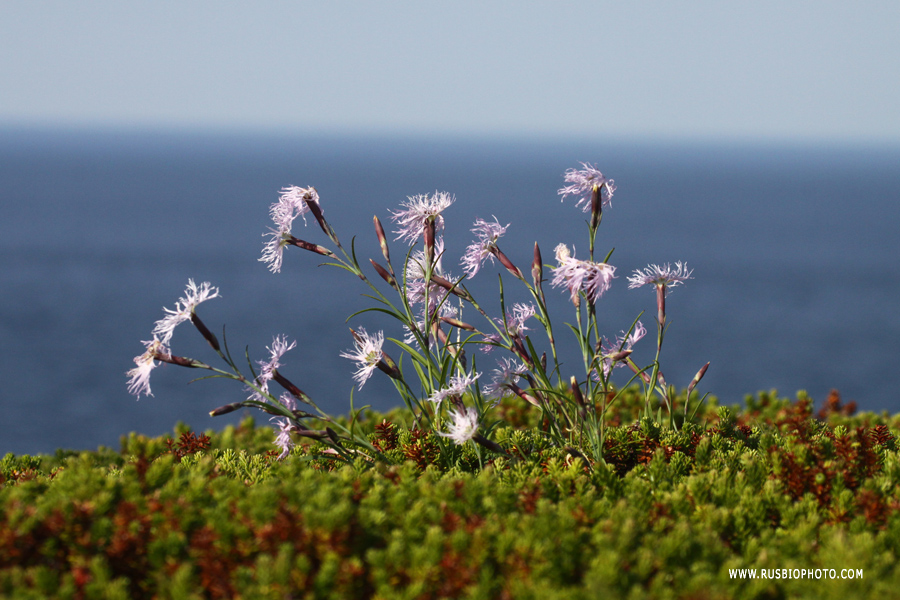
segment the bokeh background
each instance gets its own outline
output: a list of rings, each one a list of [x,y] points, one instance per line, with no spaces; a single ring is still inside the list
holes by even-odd
[[[378,256],[370,217],[387,218],[406,196],[446,189],[458,199],[447,214],[447,268],[455,273],[474,218],[495,216],[512,226],[502,248],[525,267],[538,240],[548,261],[560,241],[587,253],[584,214],[556,196],[564,171],[582,161],[594,163],[620,186],[601,227],[600,248],[611,248],[619,279],[599,307],[610,336],[627,327],[642,309],[652,329],[653,293],[627,290],[626,276],[649,263],[686,260],[696,278],[672,293],[663,368],[669,381],[683,387],[706,360],[713,362],[701,387],[730,404],[759,389],[806,390],[820,403],[833,387],[865,409],[897,411],[898,317],[900,184],[900,5],[894,2],[618,3],[276,2],[258,6],[214,2],[37,2],[0,4],[0,344],[0,454],[113,445],[128,431],[159,435],[180,419],[201,430],[237,420],[239,414],[213,421],[207,411],[244,397],[238,385],[221,380],[187,384],[193,373],[167,365],[152,374],[154,397],[135,401],[125,390],[125,374],[164,307],[172,307],[190,278],[218,285],[223,296],[202,306],[203,319],[218,332],[224,323],[233,352],[261,359],[274,334],[284,333],[300,345],[286,357],[290,377],[331,412],[349,409],[353,364],[337,355],[351,346],[348,324],[402,334],[378,316],[345,317],[367,305],[360,284],[304,252],[288,252],[283,273],[273,276],[258,261],[270,205],[283,185],[315,185],[342,240],[356,235],[361,257]],[[373,378],[352,400],[386,409],[397,402],[389,383]],[[199,336],[183,325],[174,337],[175,352],[213,360]],[[471,281],[483,304],[496,303],[496,268]],[[559,331],[571,317],[562,292],[554,299]],[[321,231],[299,227],[302,236],[322,244]],[[490,372],[496,356],[480,355],[479,370]],[[507,281],[512,301],[526,297]],[[652,359],[650,343],[637,356]]]

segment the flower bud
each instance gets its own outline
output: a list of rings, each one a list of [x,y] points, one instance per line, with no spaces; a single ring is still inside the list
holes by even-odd
[[[609,357],[613,362],[617,362],[622,361],[632,354],[633,351],[629,349],[624,349],[609,356]]]
[[[452,326],[472,332],[476,331],[475,327],[466,323],[450,317],[445,317],[443,316],[439,318],[446,323]]]
[[[575,400],[578,405],[583,408],[586,405],[585,400],[581,392],[580,388],[574,375],[570,379],[570,386]]]
[[[534,249],[534,256],[532,266],[532,276],[535,287],[539,289],[541,288],[542,272],[543,267],[541,253],[537,242],[535,242]]]
[[[433,274],[431,278],[431,282],[442,287],[457,296],[465,300],[472,300],[468,293],[457,285],[455,285],[446,279],[437,275]]]
[[[381,247],[382,253],[388,265],[388,268],[392,270],[389,253],[389,249],[385,232],[379,219],[377,216],[373,216],[374,227]]]
[[[154,358],[159,361],[189,368],[200,368],[205,367],[209,368],[207,365],[189,358],[169,354],[165,354],[158,352],[154,352]]]
[[[322,246],[301,240],[292,236],[287,241],[288,244],[322,255],[330,257],[334,256],[333,252]]]
[[[424,226],[424,233],[425,251],[427,262],[426,268],[430,270],[434,264],[434,257],[436,229],[435,219],[429,219]]]
[[[287,391],[297,399],[308,404],[312,404],[308,395],[287,379],[276,370],[273,370],[273,379]]]
[[[708,361],[697,373],[689,385],[687,389],[687,394],[690,395],[690,394],[703,377],[708,368],[710,363]]]
[[[524,400],[536,407],[540,408],[541,406],[540,402],[535,398],[527,393],[514,383],[510,383],[505,386],[509,389]]]
[[[507,269],[514,276],[524,281],[524,277],[521,272],[501,250],[495,246],[492,246],[491,251]]]
[[[396,364],[390,356],[385,352],[381,351],[382,358],[376,365],[377,368],[393,379],[398,380],[402,380],[402,376]]]
[[[224,415],[238,410],[244,406],[244,402],[237,402],[233,403],[219,407],[210,412],[210,416],[214,417]]]
[[[398,285],[395,279],[387,270],[372,259],[370,259],[371,264],[378,274],[394,289],[399,291]]]
[[[306,204],[315,217],[324,233],[331,239],[336,242],[336,237],[333,231],[324,219],[323,212],[317,201],[311,197],[303,197]]]
[[[602,215],[602,202],[601,185],[594,185],[592,189],[591,204],[592,212],[590,230],[596,230],[600,222]]]

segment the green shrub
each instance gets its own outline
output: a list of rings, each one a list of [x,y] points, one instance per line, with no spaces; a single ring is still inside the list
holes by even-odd
[[[897,550],[900,546],[900,457],[897,450],[898,416],[853,413],[834,401],[815,420],[810,399],[801,394],[795,402],[763,392],[742,407],[705,406],[697,424],[675,432],[628,413],[626,401],[605,442],[605,462],[588,464],[575,448],[559,449],[547,443],[537,422],[530,429],[500,428],[494,437],[508,455],[467,444],[441,456],[429,451],[429,435],[408,429],[402,413],[367,413],[360,427],[394,463],[335,462],[317,441],[299,446],[282,462],[270,452],[272,431],[249,420],[218,433],[197,434],[180,425],[171,438],[124,437],[121,449],[31,457],[7,455],[0,463],[0,596],[14,598],[285,598],[659,598],[900,597]],[[863,569],[862,579],[731,579],[729,569]],[[500,409],[511,422],[517,415],[513,401]]]

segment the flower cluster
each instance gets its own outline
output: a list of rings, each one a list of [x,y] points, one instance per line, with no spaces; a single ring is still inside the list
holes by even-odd
[[[269,212],[273,222],[260,259],[273,273],[282,270],[284,250],[289,244],[330,258],[329,264],[351,272],[371,288],[378,312],[395,318],[406,333],[405,341],[389,338],[404,354],[396,364],[384,350],[385,331],[369,334],[363,326],[351,331],[355,345],[339,355],[356,363],[352,379],[360,391],[378,369],[393,379],[398,392],[414,415],[418,427],[429,426],[437,436],[427,443],[451,451],[444,437],[459,445],[472,441],[496,453],[508,453],[489,438],[496,425],[488,416],[504,395],[514,394],[541,410],[544,432],[562,448],[590,441],[590,462],[604,460],[603,431],[608,407],[618,395],[610,379],[616,367],[628,365],[645,389],[645,416],[651,418],[663,404],[669,408],[670,426],[676,427],[673,395],[658,365],[665,327],[665,291],[691,278],[692,272],[682,263],[649,266],[628,278],[630,289],[652,284],[657,291],[658,317],[656,360],[641,370],[630,357],[635,346],[648,332],[639,320],[613,340],[600,336],[596,304],[612,286],[617,267],[605,262],[594,262],[595,242],[603,208],[608,207],[617,186],[593,165],[581,162],[582,169],[568,169],[559,196],[578,196],[577,206],[590,213],[588,261],[575,258],[574,247],[558,243],[550,284],[568,292],[576,313],[576,325],[569,324],[582,353],[584,372],[579,378],[558,358],[557,343],[543,287],[544,266],[537,242],[534,247],[530,281],[497,244],[511,225],[478,218],[471,230],[475,237],[459,261],[466,276],[456,279],[443,268],[445,224],[444,213],[455,201],[446,191],[408,197],[390,217],[396,225],[396,238],[411,245],[402,266],[391,263],[389,242],[377,215],[373,220],[383,260],[368,259],[378,275],[401,299],[391,301],[369,278],[357,260],[355,245],[348,254],[333,227],[325,219],[315,187],[284,187]],[[266,360],[257,362],[258,372],[246,378],[196,314],[197,305],[220,294],[207,281],[198,286],[191,279],[183,297],[157,323],[129,375],[128,390],[137,396],[150,394],[150,374],[160,361],[209,371],[241,382],[249,393],[246,400],[217,408],[211,415],[225,414],[242,407],[255,407],[272,415],[281,460],[290,454],[296,436],[311,437],[328,446],[325,454],[350,463],[360,458],[388,460],[379,446],[320,411],[311,398],[280,373],[283,356],[298,344],[283,335],[274,337]],[[531,297],[530,301],[507,304],[508,293],[500,280],[500,317],[491,316],[464,285],[495,259]],[[175,327],[190,320],[232,371],[221,370],[196,360],[171,355],[169,346]],[[475,360],[466,352],[468,343],[502,351],[490,381],[479,388]],[[298,239],[291,234],[294,220],[311,212],[330,242],[331,248]],[[546,332],[546,351],[539,352],[541,342],[526,324],[533,317]],[[314,417],[328,423],[324,430],[307,429],[302,419]],[[418,389],[404,378],[403,367],[420,379]],[[704,365],[689,385],[689,395],[707,369]],[[269,389],[273,381],[286,390],[277,398]],[[315,409],[318,415],[296,409],[298,401]],[[462,310],[471,311],[477,321],[462,320]],[[651,407],[654,393],[660,402]]]

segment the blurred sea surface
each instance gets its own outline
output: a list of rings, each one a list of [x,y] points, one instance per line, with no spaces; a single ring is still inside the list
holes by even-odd
[[[0,405],[3,413],[0,454],[117,446],[121,435],[134,431],[154,436],[169,431],[179,419],[200,431],[239,421],[243,413],[212,419],[209,410],[246,397],[239,384],[226,380],[188,381],[205,374],[165,364],[151,374],[153,397],[136,400],[126,392],[126,374],[165,307],[172,308],[190,278],[218,285],[222,297],[203,304],[198,311],[214,333],[225,327],[232,354],[263,360],[274,335],[285,334],[299,345],[285,356],[282,371],[331,413],[346,413],[351,403],[385,409],[400,403],[390,383],[378,371],[360,392],[352,386],[353,363],[338,354],[352,347],[349,326],[385,331],[387,337],[403,337],[396,323],[376,312],[344,320],[372,302],[361,296],[369,290],[351,274],[319,264],[321,256],[289,247],[282,272],[273,275],[259,259],[269,221],[268,211],[283,185],[316,186],[327,218],[347,248],[353,236],[361,264],[381,257],[371,221],[375,214],[392,230],[390,216],[408,196],[445,190],[457,198],[446,212],[444,268],[456,275],[476,217],[512,224],[500,248],[528,274],[535,240],[550,264],[557,243],[573,244],[578,258],[588,257],[586,214],[557,196],[566,169],[591,161],[619,187],[604,215],[597,243],[601,258],[612,247],[617,280],[597,306],[603,334],[613,337],[639,314],[651,334],[635,348],[637,363],[652,361],[655,299],[651,289],[628,290],[627,275],[652,263],[686,261],[695,278],[672,291],[667,304],[670,323],[661,363],[668,382],[683,388],[706,361],[712,365],[699,387],[730,405],[759,390],[775,388],[788,396],[805,389],[819,405],[833,387],[865,410],[898,411],[900,341],[900,147],[543,139],[470,139],[59,131],[0,128],[0,290]],[[575,322],[566,292],[547,287],[565,376],[584,375],[567,322]],[[468,285],[489,313],[499,317],[497,275],[503,274],[507,304],[528,300],[527,292],[497,265],[487,265]],[[217,365],[217,358],[189,323],[175,330],[172,351]],[[298,218],[293,234],[318,244],[329,245],[312,218],[306,228]],[[474,353],[485,383],[501,352]],[[408,247],[394,240],[391,258],[399,265]],[[536,322],[530,333],[540,349],[547,346]],[[462,317],[482,325],[471,310]]]

